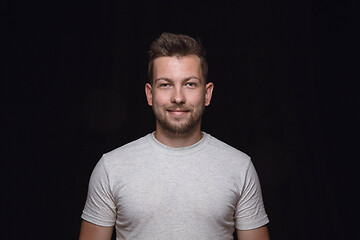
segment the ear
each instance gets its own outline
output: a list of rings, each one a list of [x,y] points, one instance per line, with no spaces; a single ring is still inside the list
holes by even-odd
[[[210,105],[211,97],[212,99],[212,94],[214,86],[215,85],[211,82],[210,82],[206,84],[205,89],[206,93],[205,91],[205,106],[209,106]]]
[[[147,101],[149,106],[152,106],[152,87],[150,83],[146,83],[145,86],[145,90]]]

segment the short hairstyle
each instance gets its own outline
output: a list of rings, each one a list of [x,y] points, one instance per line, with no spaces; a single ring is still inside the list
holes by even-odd
[[[154,60],[159,57],[166,56],[172,57],[173,56],[181,57],[189,55],[195,55],[199,57],[201,62],[201,69],[203,78],[205,83],[207,81],[208,71],[208,66],[207,62],[205,58],[206,52],[200,41],[201,40],[196,40],[186,35],[178,34],[166,33],[162,33],[157,39],[153,41],[150,47],[149,55],[148,72],[148,77],[151,85],[153,82],[153,74]]]

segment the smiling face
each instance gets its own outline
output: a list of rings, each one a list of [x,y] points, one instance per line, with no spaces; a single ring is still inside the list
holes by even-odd
[[[157,131],[161,131],[169,134],[178,136],[191,134],[195,131],[200,131],[202,115],[206,106],[210,104],[212,94],[213,84],[211,83],[205,84],[202,74],[200,58],[195,55],[188,55],[183,57],[171,56],[159,57],[154,60],[153,84],[146,84],[146,94],[149,106],[152,106],[156,119],[156,125]]]

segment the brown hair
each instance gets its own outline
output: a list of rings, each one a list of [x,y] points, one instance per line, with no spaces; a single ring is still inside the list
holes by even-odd
[[[196,40],[186,35],[167,33],[162,33],[156,40],[152,42],[149,53],[148,76],[151,85],[153,81],[153,70],[154,60],[159,57],[166,56],[176,56],[180,57],[194,54],[200,58],[201,62],[201,67],[203,78],[206,83],[208,72],[208,67],[207,62],[205,58],[206,52],[199,40]]]

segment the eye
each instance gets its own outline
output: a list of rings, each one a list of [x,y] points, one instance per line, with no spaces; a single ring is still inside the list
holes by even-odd
[[[170,84],[168,83],[163,83],[159,85],[159,87],[164,88],[170,87]]]
[[[187,82],[189,83],[186,83],[186,86],[193,88],[196,87],[196,83],[191,82]]]

